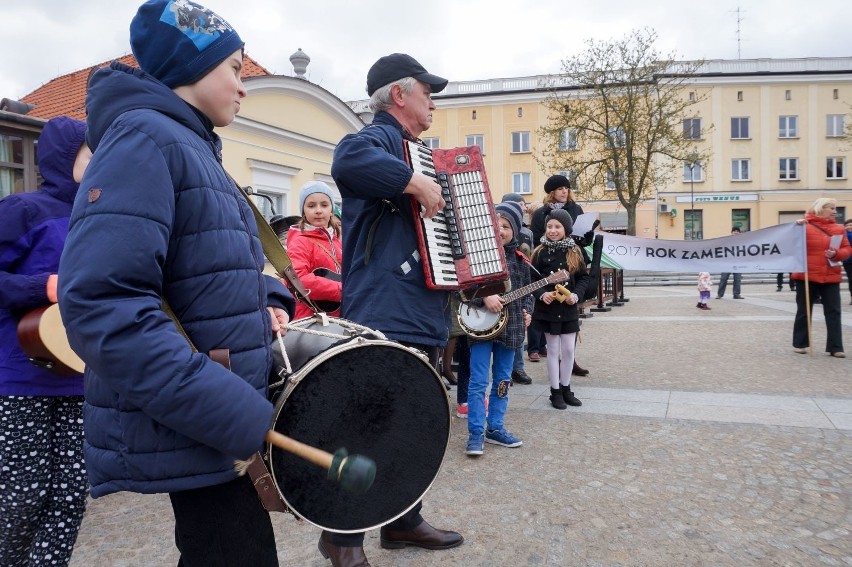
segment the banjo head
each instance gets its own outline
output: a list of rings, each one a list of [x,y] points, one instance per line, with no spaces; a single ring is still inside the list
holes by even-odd
[[[470,336],[486,340],[491,338],[497,335],[501,332],[507,318],[505,310],[495,313],[488,310],[483,307],[479,308],[467,304],[463,304],[459,306],[458,316],[459,324],[466,333]]]

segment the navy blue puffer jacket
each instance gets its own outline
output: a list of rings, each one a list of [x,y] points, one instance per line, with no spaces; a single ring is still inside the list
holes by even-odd
[[[261,448],[274,411],[266,396],[272,335],[267,307],[271,289],[279,306],[286,303],[292,317],[292,299],[282,285],[262,275],[262,249],[250,209],[221,166],[220,143],[209,121],[158,81],[136,69],[115,63],[93,75],[87,100],[88,142],[95,153],[79,189],[59,273],[60,306],[71,344],[85,362],[85,456],[94,497],[124,490],[147,493],[177,491],[223,483],[235,477],[233,459],[244,459]],[[165,297],[201,354],[217,347],[230,349],[232,372],[199,353],[194,353],[161,307],[161,297]]]

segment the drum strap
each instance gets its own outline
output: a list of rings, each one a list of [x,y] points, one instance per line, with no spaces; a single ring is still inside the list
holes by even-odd
[[[248,474],[265,509],[269,512],[287,512],[288,508],[280,496],[275,486],[267,466],[260,453],[253,454],[248,461],[239,461],[237,467],[241,474]],[[174,322],[178,330],[185,338],[194,352],[198,352],[195,346],[189,338],[167,301],[163,297],[162,304],[162,309]],[[207,354],[213,361],[220,364],[230,371],[231,368],[229,354],[229,349],[213,349]]]

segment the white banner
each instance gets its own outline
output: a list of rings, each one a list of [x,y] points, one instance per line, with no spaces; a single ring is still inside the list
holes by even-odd
[[[649,271],[750,273],[757,272],[779,273],[784,272],[802,272],[806,271],[805,225],[790,223],[715,239],[682,241],[651,239],[607,233],[604,237],[604,252],[625,269]]]

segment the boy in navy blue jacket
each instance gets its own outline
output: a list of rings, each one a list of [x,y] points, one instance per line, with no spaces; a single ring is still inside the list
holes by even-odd
[[[74,203],[69,234],[59,269],[60,307],[72,346],[85,362],[85,456],[94,498],[116,492],[169,493],[175,517],[176,542],[183,565],[278,565],[272,524],[248,477],[236,475],[233,461],[247,459],[263,447],[266,434],[272,425],[274,409],[267,397],[273,335],[293,315],[293,299],[281,283],[263,275],[264,257],[251,209],[221,165],[221,141],[213,129],[232,123],[246,91],[240,79],[244,44],[234,29],[214,12],[187,0],[151,0],[140,7],[130,26],[130,43],[141,70],[114,63],[92,75],[87,98],[88,142],[95,152]],[[227,348],[230,354],[230,370],[202,353]],[[166,300],[198,352],[194,352],[162,307]]]
[[[522,445],[522,441],[504,428],[504,420],[507,409],[513,362],[517,348],[523,344],[526,327],[530,324],[533,304],[532,296],[528,295],[505,305],[498,294],[483,298],[483,304],[488,310],[497,313],[504,309],[508,311],[508,323],[503,332],[492,340],[482,341],[470,339],[470,379],[468,387],[468,422],[469,438],[465,453],[470,456],[478,456],[483,454],[485,442],[513,448]],[[518,251],[518,237],[520,233],[521,217],[519,210],[508,203],[502,203],[496,207],[500,225],[499,235],[503,244],[513,290],[530,284],[531,278],[529,265],[522,253]],[[492,375],[490,395],[486,406],[485,397],[489,383],[489,365]]]

